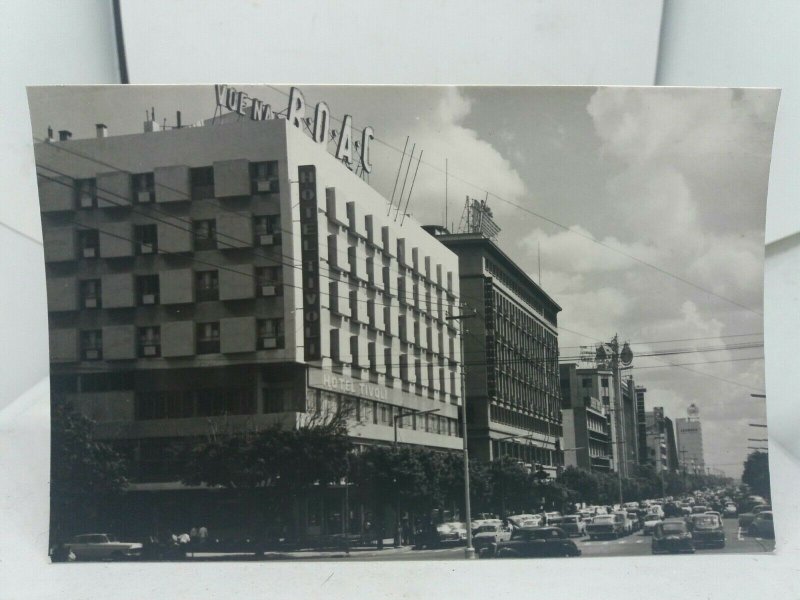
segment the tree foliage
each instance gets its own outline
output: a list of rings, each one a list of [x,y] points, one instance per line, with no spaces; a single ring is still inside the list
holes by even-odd
[[[79,414],[67,403],[53,403],[51,414],[51,478],[50,483],[51,505],[51,537],[62,539],[79,532],[86,522],[97,521],[97,512],[108,498],[122,491],[127,483],[127,464],[123,457],[107,445],[94,439],[93,433],[94,425],[92,421]]]
[[[764,452],[756,451],[749,454],[744,464],[743,474],[741,478],[743,483],[748,485],[752,491],[756,494],[766,498],[770,498],[771,494],[769,475],[768,453]]]

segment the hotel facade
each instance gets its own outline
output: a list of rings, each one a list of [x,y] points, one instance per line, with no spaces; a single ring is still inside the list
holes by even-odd
[[[149,120],[141,133],[112,136],[99,124],[97,138],[48,140],[35,146],[47,277],[52,401],[69,403],[96,422],[95,436],[126,454],[134,466],[132,489],[180,489],[173,447],[190,445],[215,433],[253,431],[273,426],[298,427],[312,414],[326,414],[344,405],[350,409],[349,434],[357,444],[392,443],[396,421],[399,442],[450,451],[462,448],[459,412],[462,403],[458,325],[445,317],[458,311],[459,299],[458,257],[407,217],[402,224],[387,216],[387,201],[326,148],[286,119],[251,120],[230,115],[202,126],[162,130]],[[314,527],[324,530],[324,517],[308,516]]]

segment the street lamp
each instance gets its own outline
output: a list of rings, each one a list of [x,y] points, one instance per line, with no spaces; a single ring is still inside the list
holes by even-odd
[[[460,336],[461,372],[461,391],[462,403],[461,418],[463,441],[463,451],[465,499],[465,517],[467,540],[467,545],[465,549],[465,559],[475,559],[475,550],[472,543],[471,508],[470,503],[470,484],[469,463],[468,440],[468,431],[466,411],[466,386],[464,334],[462,325],[459,332]],[[463,319],[475,317],[478,312],[473,309],[473,314],[449,315],[444,318],[447,320],[452,320],[461,322]]]
[[[439,408],[422,411],[411,409],[406,413],[401,407],[397,415],[393,415],[393,421],[394,437],[393,446],[396,450],[398,443],[398,421],[406,416],[417,415],[424,415],[439,412]],[[400,520],[398,496],[396,482],[395,478],[395,524],[394,547],[398,547],[401,545],[402,535]]]

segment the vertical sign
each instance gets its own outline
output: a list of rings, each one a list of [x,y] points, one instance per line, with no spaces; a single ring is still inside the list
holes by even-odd
[[[300,223],[302,251],[301,249],[303,280],[304,358],[308,361],[321,360],[319,260],[318,223],[316,168],[312,165],[298,166]]]

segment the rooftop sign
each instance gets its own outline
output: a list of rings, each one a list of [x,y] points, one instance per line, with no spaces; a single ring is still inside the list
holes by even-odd
[[[351,115],[346,114],[342,120],[341,126],[337,131],[331,127],[331,116],[329,106],[322,100],[315,105],[313,120],[306,116],[307,105],[303,93],[297,88],[291,87],[289,97],[289,103],[284,115],[273,111],[271,105],[257,98],[250,96],[245,92],[224,84],[216,84],[215,89],[217,109],[228,110],[257,121],[279,118],[285,118],[292,125],[300,129],[307,128],[315,142],[326,147],[329,140],[336,140],[335,156],[350,169],[360,170],[364,173],[372,173],[372,165],[369,161],[369,151],[370,143],[374,138],[373,126],[365,126],[362,131],[360,143],[353,140]]]

